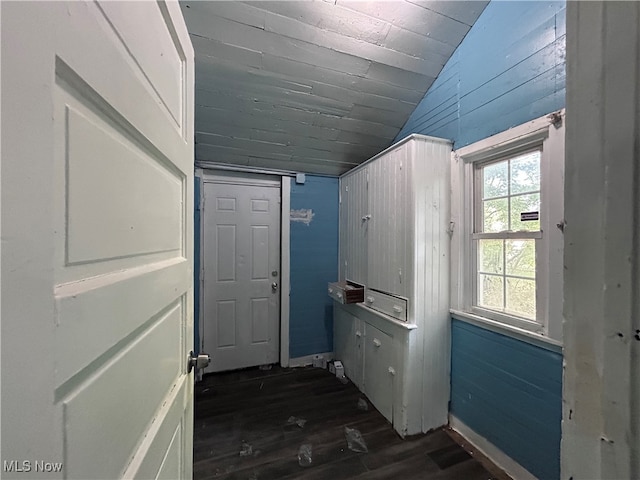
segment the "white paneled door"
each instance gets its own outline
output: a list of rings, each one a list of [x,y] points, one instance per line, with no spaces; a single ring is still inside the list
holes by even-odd
[[[212,360],[206,372],[222,371],[274,363],[279,361],[280,294],[280,181],[222,179],[215,183],[204,182],[203,245],[204,279],[203,326],[203,349],[211,354]]]
[[[188,355],[193,346],[193,219],[193,51],[177,2],[1,2],[2,97],[2,478],[192,478],[193,374],[187,374]]]

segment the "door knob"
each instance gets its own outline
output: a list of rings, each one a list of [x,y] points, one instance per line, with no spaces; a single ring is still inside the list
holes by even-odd
[[[274,282],[271,284],[272,292],[277,292],[278,288],[278,283],[276,282]]]
[[[205,354],[200,354],[196,356],[193,351],[191,351],[188,358],[187,367],[187,372],[190,373],[192,369],[196,368],[196,371],[207,367],[210,362],[210,358],[209,354],[203,353]]]

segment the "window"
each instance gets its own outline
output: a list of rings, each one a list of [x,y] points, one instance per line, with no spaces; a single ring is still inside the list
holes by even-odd
[[[474,213],[475,221],[473,238],[477,261],[474,275],[476,288],[474,305],[484,309],[536,321],[536,239],[541,238],[540,225],[540,169],[541,149],[476,165],[474,186],[475,198]]]
[[[451,308],[453,313],[473,321],[488,322],[497,327],[506,326],[545,336],[552,340],[562,340],[563,219],[564,111],[533,121],[455,151],[452,172],[452,287]]]

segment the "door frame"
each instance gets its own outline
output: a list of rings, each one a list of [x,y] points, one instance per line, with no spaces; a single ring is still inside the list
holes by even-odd
[[[290,206],[291,174],[272,172],[263,172],[258,170],[249,172],[225,168],[196,168],[194,176],[200,179],[201,185],[198,202],[201,207],[204,203],[204,184],[225,181],[232,184],[245,185],[257,184],[263,182],[268,183],[279,180],[281,196],[280,237],[280,333],[279,355],[281,367],[289,367],[289,357],[290,275]],[[199,306],[198,321],[197,328],[200,340],[199,348],[202,349],[204,320],[204,266],[203,255],[200,254],[199,268],[199,298],[195,299]],[[204,244],[205,226],[205,216],[200,214],[200,234],[198,239],[200,252]]]

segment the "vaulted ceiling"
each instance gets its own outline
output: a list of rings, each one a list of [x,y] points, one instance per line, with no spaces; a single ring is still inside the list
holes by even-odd
[[[267,1],[251,2],[186,0],[181,6],[196,54],[196,161],[303,172],[335,175],[345,172],[389,146],[413,110],[485,7],[488,1],[397,1],[377,2],[336,0],[326,1]]]

